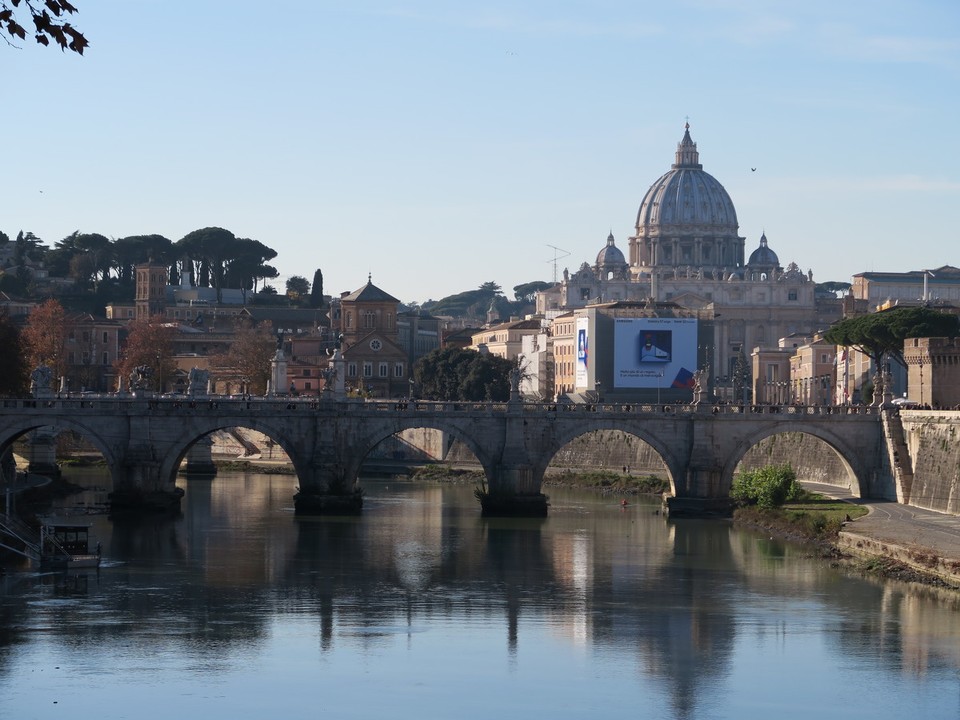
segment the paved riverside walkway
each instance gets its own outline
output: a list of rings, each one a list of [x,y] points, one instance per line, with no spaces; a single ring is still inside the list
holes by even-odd
[[[857,555],[889,557],[911,566],[923,572],[937,575],[952,585],[960,587],[960,516],[937,512],[889,501],[860,499],[853,496],[845,489],[820,483],[802,482],[803,487],[827,496],[867,507],[869,514],[845,524],[838,538],[838,545],[844,550]]]

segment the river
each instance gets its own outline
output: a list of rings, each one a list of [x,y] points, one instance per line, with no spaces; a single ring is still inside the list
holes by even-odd
[[[366,504],[359,518],[297,519],[292,509],[295,477],[225,472],[212,481],[179,481],[186,491],[180,518],[131,522],[89,515],[106,557],[99,571],[71,574],[15,571],[0,578],[0,718],[18,720],[53,718],[167,720],[259,718],[578,718],[898,718],[960,718],[960,597],[956,593],[855,576],[808,557],[802,548],[735,529],[724,521],[670,520],[657,513],[658,504],[580,492],[551,489],[548,519],[482,519],[470,486],[365,479]],[[98,473],[81,473],[89,491],[64,501],[63,513],[104,503],[107,481]]]

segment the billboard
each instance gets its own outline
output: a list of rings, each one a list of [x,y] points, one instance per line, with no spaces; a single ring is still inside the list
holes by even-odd
[[[588,371],[590,359],[589,337],[588,330],[588,317],[578,317],[576,321],[576,329],[575,331],[576,339],[575,384],[576,389],[588,389]]]
[[[697,320],[692,318],[616,318],[614,329],[614,387],[622,388],[694,388],[694,374],[697,369]]]

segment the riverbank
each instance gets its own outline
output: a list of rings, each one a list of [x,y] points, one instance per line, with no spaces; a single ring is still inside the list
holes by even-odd
[[[884,501],[872,502],[850,496],[840,488],[805,482],[805,487],[821,496],[822,500],[804,510],[805,503],[787,504],[783,509],[764,511],[753,508],[741,508],[734,513],[734,522],[786,540],[804,544],[815,555],[835,565],[864,575],[916,583],[955,590],[960,589],[960,518]],[[823,508],[830,508],[833,515],[821,514]]]

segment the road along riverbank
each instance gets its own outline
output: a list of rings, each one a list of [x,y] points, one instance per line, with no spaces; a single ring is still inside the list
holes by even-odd
[[[835,546],[839,552],[849,557],[853,566],[865,571],[903,579],[944,585],[960,589],[960,517],[886,501],[865,500],[851,495],[841,488],[824,484],[803,482],[806,489],[867,509],[867,514],[844,523],[837,534]]]

